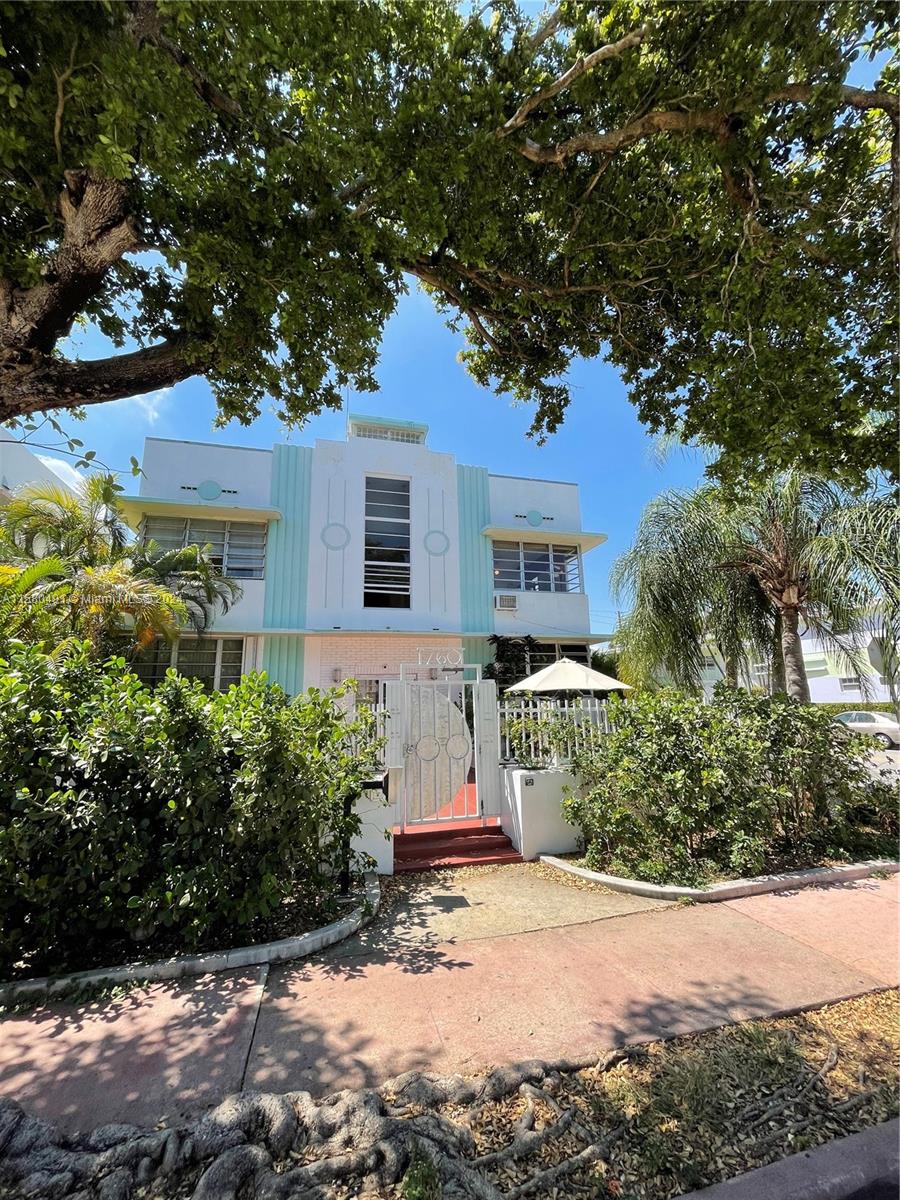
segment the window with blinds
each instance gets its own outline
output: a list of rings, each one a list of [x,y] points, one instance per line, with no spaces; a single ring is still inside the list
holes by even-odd
[[[168,667],[173,667],[182,675],[201,680],[209,690],[226,690],[230,685],[238,682],[242,674],[243,652],[243,638],[181,637],[173,646],[159,639],[135,657],[131,668],[144,682],[152,686],[162,680]]]
[[[529,591],[579,593],[583,591],[580,553],[577,547],[543,543],[530,543],[493,541],[493,561],[494,589],[500,591]]]
[[[387,608],[410,608],[411,599],[410,482],[406,480],[366,476],[364,551],[364,607]]]
[[[203,517],[180,518],[152,516],[144,516],[142,535],[144,542],[155,541],[164,549],[175,549],[192,544],[209,547],[210,558],[228,576],[240,579],[260,579],[264,578],[267,534],[267,523],[211,520]]]

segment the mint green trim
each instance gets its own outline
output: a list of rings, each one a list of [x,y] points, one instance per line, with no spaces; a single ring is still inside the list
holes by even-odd
[[[271,504],[282,511],[282,520],[270,526],[267,547],[266,584],[263,617],[263,628],[303,629],[306,625],[310,529],[310,499],[313,452],[311,447],[276,445],[273,452],[271,492]]]
[[[464,633],[494,630],[492,553],[490,541],[481,532],[490,520],[489,475],[486,468],[457,465],[461,604],[461,625]]]
[[[494,660],[493,649],[486,638],[462,637],[463,660],[465,664],[480,665],[484,668]]]
[[[283,636],[267,635],[264,640],[263,653],[263,668],[271,682],[277,683],[291,696],[303,691],[305,638],[296,636]]]
[[[348,419],[350,424],[364,424],[387,428],[397,428],[427,434],[428,430],[427,425],[407,420],[395,419],[350,412]]]

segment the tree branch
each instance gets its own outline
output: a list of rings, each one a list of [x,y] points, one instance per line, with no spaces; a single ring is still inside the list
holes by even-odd
[[[607,59],[618,56],[641,43],[649,28],[645,25],[632,31],[616,42],[607,44],[578,59],[574,65],[550,84],[529,96],[520,106],[514,115],[502,126],[495,131],[495,136],[503,138],[520,128],[525,124],[533,110],[569,87],[579,78]]]
[[[561,12],[560,8],[555,8],[547,19],[535,32],[528,40],[528,46],[533,52],[540,48],[540,46],[557,32],[561,25]]]
[[[154,0],[132,0],[130,22],[133,34],[139,45],[149,44],[164,52],[189,78],[196,94],[204,104],[232,119],[243,118],[243,111],[239,103],[212,82],[207,75],[198,68],[187,53],[163,32],[161,18]]]
[[[0,367],[0,425],[24,414],[59,408],[76,408],[148,393],[174,384],[202,371],[206,364],[192,355],[188,358],[184,341],[175,337],[154,346],[98,360],[70,361],[49,355],[36,357],[31,362]]]
[[[752,110],[759,102],[745,96],[721,107],[692,111],[660,111],[652,112],[617,129],[602,133],[585,133],[553,145],[542,145],[527,138],[518,148],[520,153],[532,162],[563,166],[569,158],[579,153],[613,154],[646,138],[661,134],[703,131],[720,133],[732,114]],[[840,107],[849,107],[859,110],[883,110],[896,121],[900,112],[900,96],[884,91],[869,91],[845,85],[841,90]],[[803,102],[812,98],[815,89],[809,84],[794,84],[770,93],[762,103]]]

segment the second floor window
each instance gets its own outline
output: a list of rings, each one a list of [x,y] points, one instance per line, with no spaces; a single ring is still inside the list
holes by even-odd
[[[579,593],[583,591],[580,554],[577,547],[543,543],[493,541],[493,565],[494,589],[500,591],[530,591]]]
[[[410,482],[406,480],[378,477],[366,477],[364,553],[364,608],[410,608],[411,600]]]
[[[143,541],[153,540],[166,550],[193,544],[210,546],[210,558],[227,576],[239,579],[260,579],[264,578],[267,531],[266,523],[209,520],[202,517],[181,518],[145,516],[143,526]]]

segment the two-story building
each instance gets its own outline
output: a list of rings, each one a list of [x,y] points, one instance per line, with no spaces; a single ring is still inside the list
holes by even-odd
[[[141,536],[167,546],[207,542],[226,573],[241,582],[243,595],[202,638],[183,636],[175,646],[159,645],[139,668],[147,678],[161,675],[169,664],[223,688],[248,670],[262,669],[291,692],[356,677],[362,692],[376,698],[384,681],[398,679],[403,663],[457,660],[485,666],[492,658],[491,635],[533,636],[539,643],[532,670],[562,656],[587,661],[592,635],[582,556],[605,540],[605,535],[583,530],[578,487],[574,483],[495,475],[483,466],[467,466],[428,445],[426,425],[351,414],[345,441],[317,440],[314,446],[280,444],[269,450],[152,438],[146,439],[140,493],[122,499],[126,516]]]

